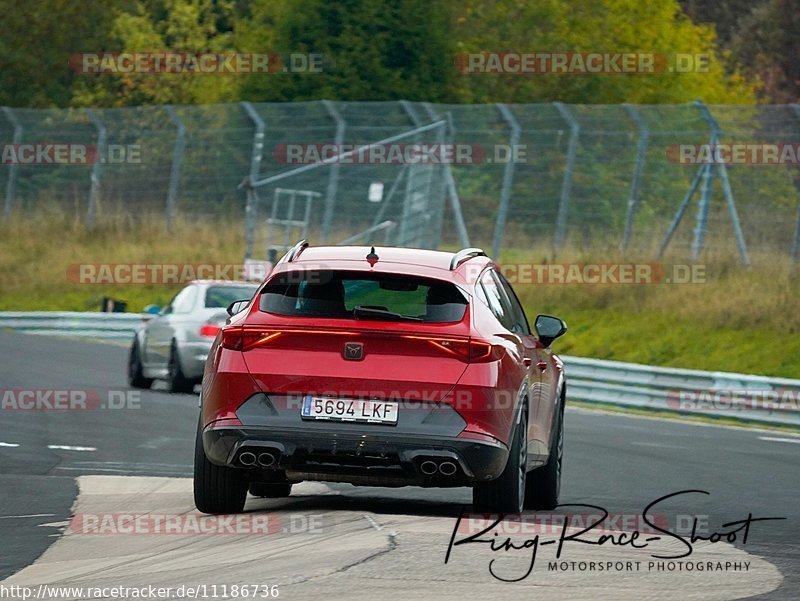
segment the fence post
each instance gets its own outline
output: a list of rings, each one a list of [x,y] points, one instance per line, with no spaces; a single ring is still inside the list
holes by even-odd
[[[701,253],[704,242],[707,226],[707,222],[713,182],[715,164],[712,162],[704,172],[702,181],[700,198],[691,248],[691,259],[696,260]],[[718,139],[719,130],[717,122],[713,119],[703,103],[699,101],[695,101],[695,105],[698,109],[702,117],[708,124],[710,129],[709,144],[712,149],[718,144]]]
[[[6,222],[9,218],[15,194],[15,188],[17,167],[17,163],[15,162],[9,165],[8,179],[6,184],[5,199],[3,214],[3,221]],[[2,107],[4,114],[13,127],[13,136],[12,143],[17,147],[21,142],[23,131],[24,130],[10,107]]]
[[[253,185],[258,179],[263,152],[265,129],[264,121],[250,102],[241,102],[240,105],[252,122],[255,128],[251,155],[250,167],[248,177],[245,181],[246,185],[245,228],[246,243],[245,258],[252,259],[255,233],[255,217],[257,198]]]
[[[627,250],[632,234],[633,221],[638,210],[640,195],[641,179],[644,167],[649,141],[649,130],[645,121],[641,116],[637,108],[632,105],[626,104],[624,106],[630,117],[637,127],[638,131],[637,154],[628,202],[626,221],[622,246],[623,251]]]
[[[580,130],[580,125],[565,105],[556,101],[553,105],[570,127],[570,136],[567,151],[567,158],[563,180],[555,230],[554,241],[554,250],[558,251],[563,243],[568,215],[569,205],[574,167]]]
[[[185,134],[186,130],[185,126],[171,105],[165,105],[164,109],[172,122],[176,127],[176,140],[173,152],[173,158],[171,167],[166,209],[167,211],[167,231],[171,233],[173,223],[183,157],[185,146]]]
[[[798,207],[791,255],[794,262],[800,261],[800,196],[798,202]],[[800,104],[793,104],[792,106],[798,118],[800,121]]]
[[[338,187],[340,164],[337,162],[331,165],[328,180],[325,197],[325,201],[322,226],[322,241],[326,242],[330,233],[333,218]],[[337,150],[342,148],[345,133],[346,121],[341,115],[333,102],[329,100],[322,100],[323,104],[329,114],[336,124],[336,130],[334,143]]]
[[[710,164],[703,172],[702,181],[700,188],[700,198],[691,247],[691,259],[696,261],[702,250],[706,233],[709,208],[714,175],[714,165]],[[716,143],[716,137],[712,136],[712,148]]]
[[[723,161],[718,164],[712,164],[709,169],[708,191],[704,182],[703,192],[697,226],[695,233],[695,242],[692,248],[692,260],[696,259],[702,249],[710,197],[711,180],[715,165],[718,169],[723,188],[723,192],[726,202],[739,254],[743,264],[748,267],[750,263],[745,241],[728,176],[726,166]],[[708,122],[712,132],[711,141],[712,149],[719,141],[720,127],[707,106],[701,100],[696,100],[694,104],[699,110],[704,119]]]
[[[709,164],[703,164],[698,170],[691,184],[682,201],[674,218],[669,227],[661,244],[657,257],[660,259],[668,246],[684,215],[691,201],[692,197],[697,189],[710,166]]]
[[[504,168],[500,200],[492,244],[492,255],[495,259],[499,258],[500,248],[502,244],[506,226],[514,176],[515,162],[512,158],[516,155],[514,149],[518,146],[521,134],[521,128],[515,116],[507,105],[498,103],[496,106],[504,120],[511,130],[509,141],[511,148],[510,157]]]
[[[90,226],[94,224],[96,213],[100,182],[101,166],[106,155],[107,130],[97,114],[93,109],[86,109],[86,113],[97,130],[97,155],[90,174],[91,183],[87,213],[87,222]]]
[[[445,189],[453,215],[460,243],[463,248],[467,248],[471,246],[454,177],[452,173],[451,164],[444,165],[445,179]],[[423,105],[431,121],[435,121],[441,118],[430,102],[424,102]],[[446,130],[449,135],[449,139],[453,140],[455,136],[455,128],[452,120],[452,116],[450,112],[446,113],[447,122]]]

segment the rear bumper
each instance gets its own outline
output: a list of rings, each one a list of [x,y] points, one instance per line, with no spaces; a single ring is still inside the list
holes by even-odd
[[[242,426],[238,427],[207,428],[202,436],[205,453],[212,463],[256,471],[284,470],[290,480],[334,481],[377,486],[464,486],[497,478],[506,466],[509,449],[501,443],[454,437],[427,436],[400,431],[370,431],[367,425],[360,434],[305,430],[296,428],[277,428],[266,426]],[[275,458],[267,469],[256,465],[242,465],[242,453],[253,453],[257,458],[265,453]],[[455,473],[445,474],[438,470],[430,474],[424,473],[422,463],[429,460],[438,466],[448,462],[456,465]]]

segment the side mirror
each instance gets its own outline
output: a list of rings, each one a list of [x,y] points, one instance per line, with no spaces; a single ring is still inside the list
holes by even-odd
[[[553,316],[540,314],[536,316],[535,325],[535,329],[540,342],[547,347],[556,339],[566,333],[567,329],[567,324],[559,318]]]
[[[235,301],[230,304],[227,308],[227,312],[229,316],[233,316],[242,311],[249,304],[250,300],[238,300],[240,301]]]
[[[161,309],[158,305],[152,304],[151,304],[144,307],[144,313],[152,315],[157,315],[160,313]]]

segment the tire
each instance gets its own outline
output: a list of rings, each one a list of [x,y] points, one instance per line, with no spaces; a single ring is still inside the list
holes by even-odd
[[[255,497],[268,498],[282,498],[290,496],[292,488],[292,483],[288,482],[274,482],[270,483],[260,482],[251,482],[249,486],[249,493]]]
[[[143,373],[143,369],[140,352],[138,338],[134,338],[129,354],[128,367],[128,383],[130,387],[144,389],[150,389],[153,383],[153,379],[146,378]]]
[[[473,507],[504,513],[520,513],[523,509],[526,486],[527,422],[527,406],[526,406],[514,433],[507,463],[501,475],[493,481],[478,484],[473,487]]]
[[[199,511],[209,514],[221,514],[240,513],[244,508],[248,487],[242,475],[233,468],[213,465],[206,457],[202,443],[201,426],[199,422],[196,440],[194,462],[194,479],[193,484],[195,505]]]
[[[563,417],[564,413],[564,405],[562,396],[561,408],[557,415],[555,425],[555,435],[551,437],[550,453],[546,464],[532,471],[528,476],[525,499],[525,508],[541,510],[551,510],[556,508],[559,500],[563,459],[564,439]]]
[[[170,393],[192,393],[194,389],[195,381],[185,377],[182,370],[176,345],[173,341],[170,351],[170,355],[168,365],[168,371],[167,382]]]

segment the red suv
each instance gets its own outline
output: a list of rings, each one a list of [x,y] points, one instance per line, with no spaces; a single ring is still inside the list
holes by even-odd
[[[548,347],[568,329],[561,319],[541,314],[535,320],[533,334],[516,295],[495,264],[480,249],[465,249],[456,254],[407,248],[311,247],[304,241],[292,248],[264,281],[252,300],[231,304],[229,323],[221,329],[205,365],[195,457],[194,492],[197,509],[209,513],[241,512],[248,492],[261,497],[288,497],[293,483],[305,480],[342,482],[372,486],[472,486],[475,506],[502,512],[553,508],[558,502],[562,460],[565,383],[563,364]]]

